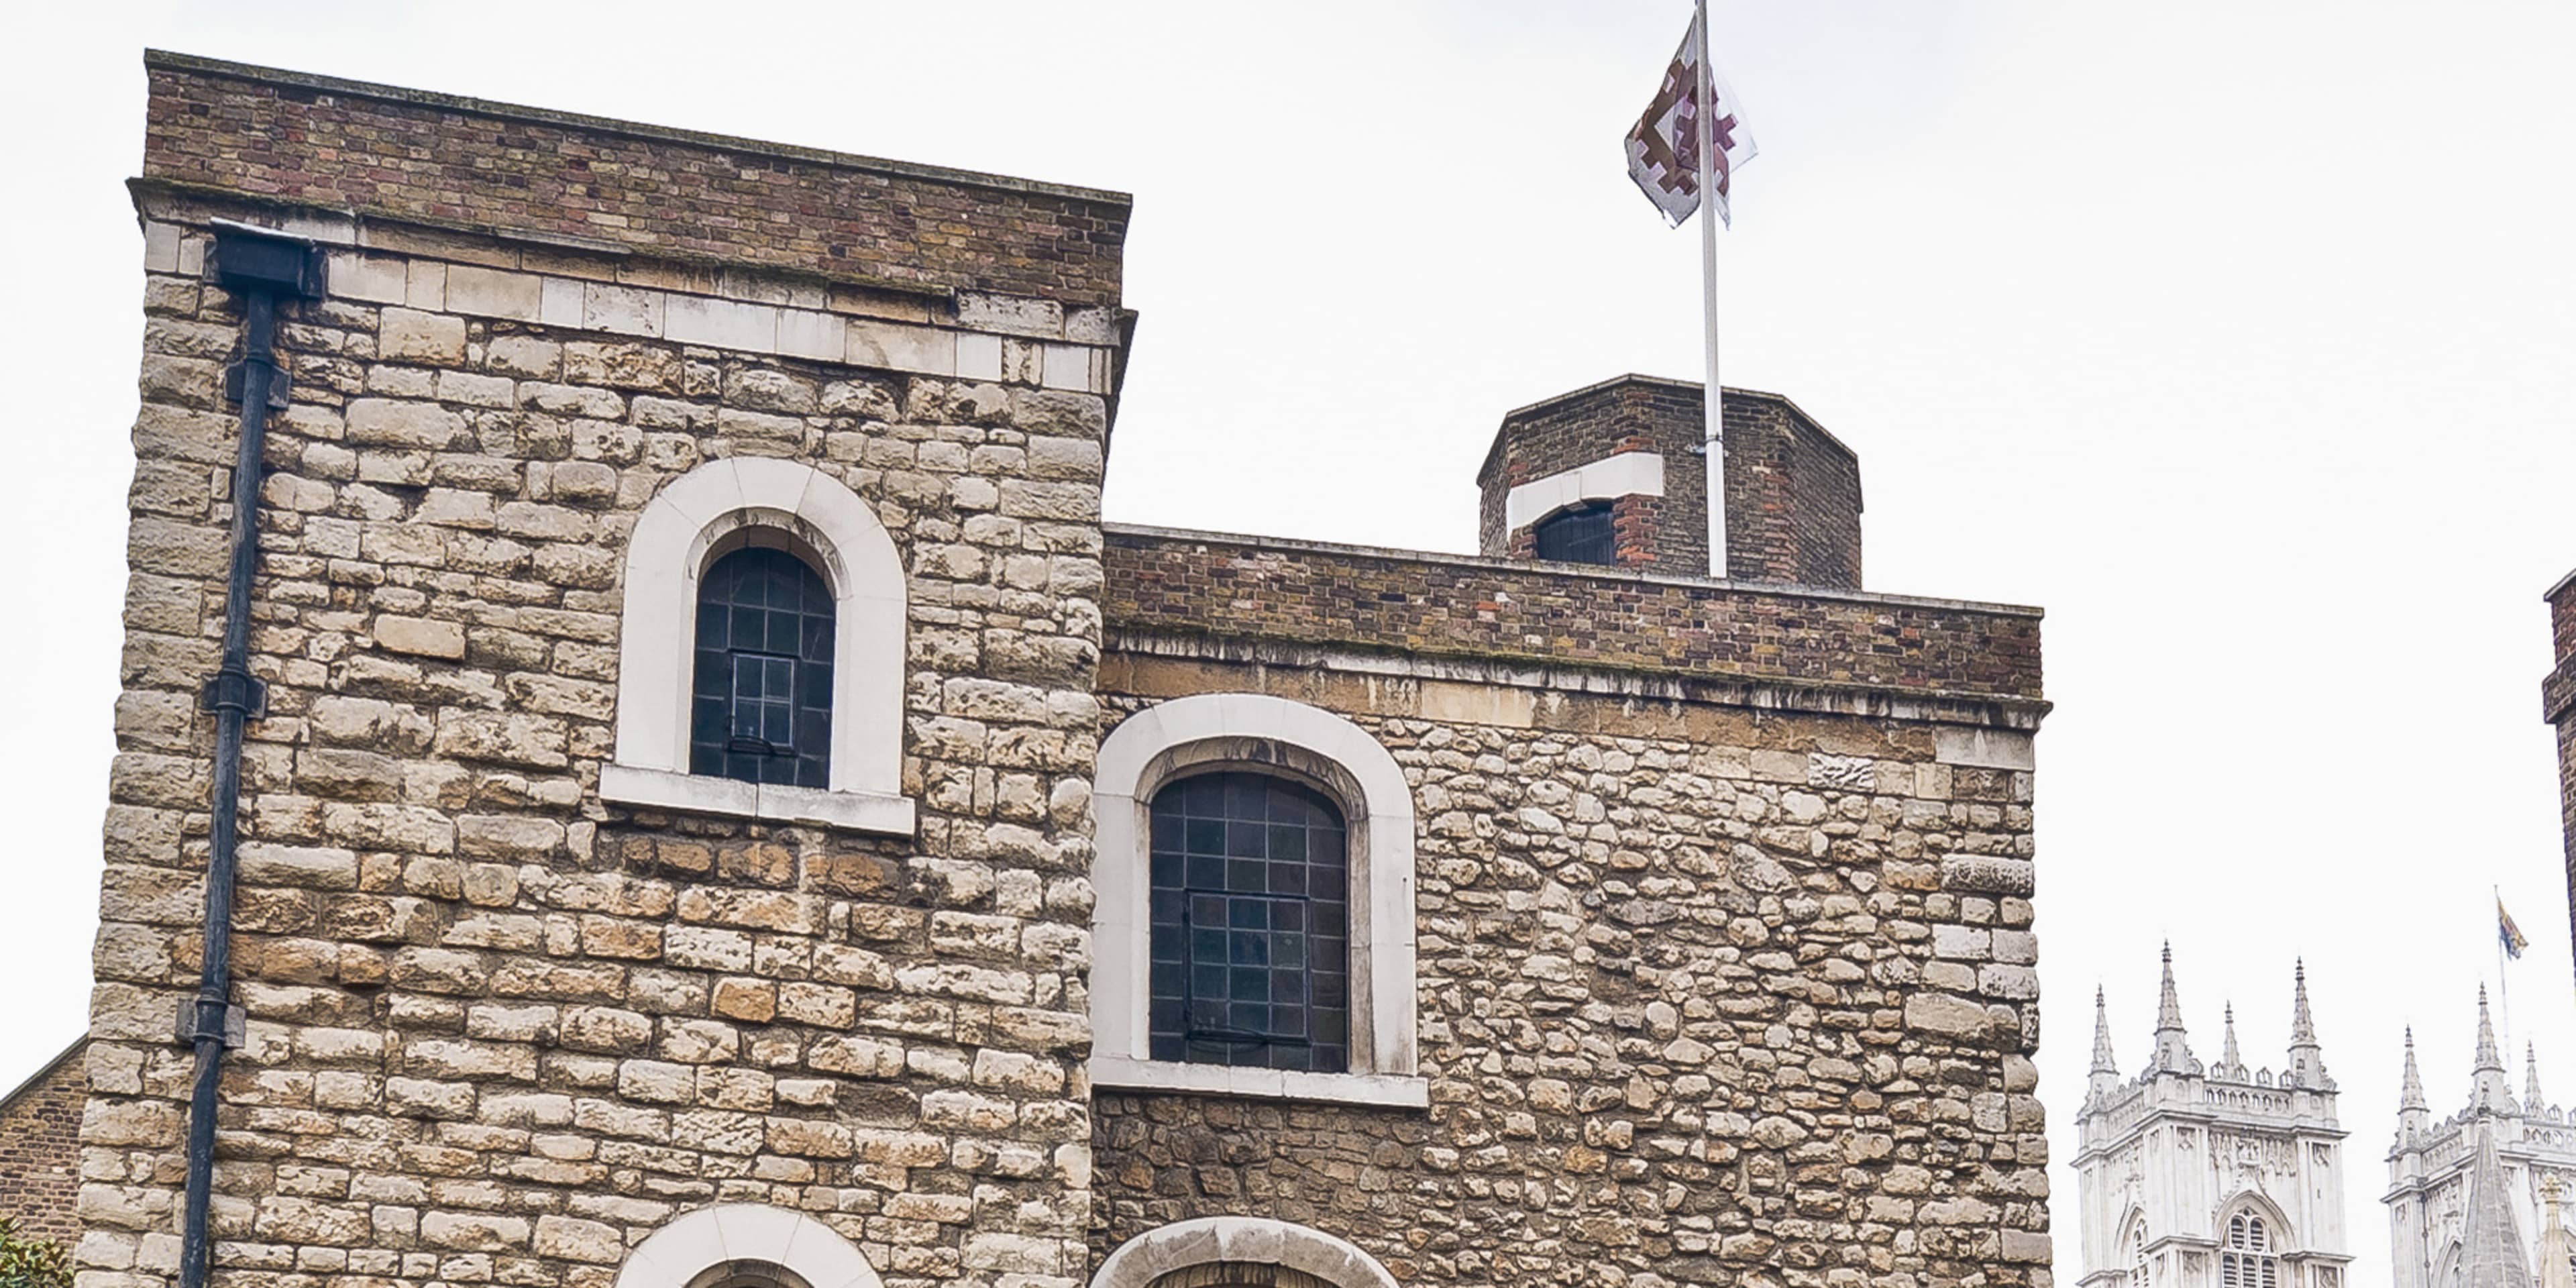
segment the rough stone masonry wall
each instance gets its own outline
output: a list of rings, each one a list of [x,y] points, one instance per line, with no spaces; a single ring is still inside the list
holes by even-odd
[[[1360,1243],[1407,1282],[1445,1285],[2048,1284],[2046,1136],[2031,1056],[2038,1036],[2029,772],[1945,764],[1931,726],[1489,685],[1187,660],[1185,643],[1105,659],[1103,697],[1116,715],[1190,691],[1265,690],[1339,711],[1366,727],[1403,765],[1418,808],[1421,1059],[1432,1100],[1429,1112],[1103,1091],[1097,1095],[1095,1256],[1156,1225],[1192,1216],[1255,1213],[1308,1224]]]
[[[607,281],[636,263],[371,224],[359,228],[374,251],[333,255],[334,298],[285,307],[280,344],[295,398],[269,435],[251,668],[269,682],[269,716],[249,726],[236,955],[249,1041],[226,1065],[213,1216],[221,1285],[503,1283],[605,1288],[625,1250],[678,1212],[717,1201],[766,1202],[811,1214],[857,1242],[890,1283],[1074,1284],[1083,1274],[1090,1130],[1084,1082],[1090,760],[1094,752],[1102,396],[1040,386],[1035,359],[979,382],[653,338],[630,312],[533,321],[555,290],[524,269]],[[624,544],[640,506],[675,475],[725,455],[795,456],[840,479],[873,507],[899,546],[911,593],[903,781],[922,811],[917,839],[637,813],[601,804],[596,777],[611,747]],[[83,1288],[159,1288],[174,1272],[188,1057],[169,1032],[197,969],[211,725],[192,696],[217,663],[236,415],[218,396],[240,315],[199,273],[210,215],[272,216],[147,192],[148,280],[124,650],[82,1138]],[[1065,324],[1056,302],[965,296],[927,320],[1016,319],[998,353]]]
[[[41,1072],[10,1101],[0,1105],[0,1217],[12,1218],[20,1232],[67,1245],[80,1233],[75,1203],[79,1186],[77,1138],[88,1090],[78,1046]]]

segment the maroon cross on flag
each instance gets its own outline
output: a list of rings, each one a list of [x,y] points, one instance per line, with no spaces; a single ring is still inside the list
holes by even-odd
[[[1756,155],[1756,146],[1739,121],[1737,98],[1706,56],[1706,36],[1700,19],[1695,17],[1652,102],[1625,138],[1631,177],[1676,227],[1699,208],[1699,91],[1703,66],[1714,103],[1713,207],[1720,222],[1732,227],[1728,202],[1731,171]]]

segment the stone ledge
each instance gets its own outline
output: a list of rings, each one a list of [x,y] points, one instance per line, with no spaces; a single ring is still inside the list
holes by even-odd
[[[825,286],[765,285],[755,273],[711,280],[712,292],[648,285],[654,274],[621,272],[615,281],[472,263],[413,251],[373,248],[361,227],[334,228],[325,219],[285,218],[263,230],[312,241],[329,249],[329,296],[354,302],[532,324],[560,330],[610,335],[871,369],[1107,395],[1117,380],[1114,348],[1042,338],[1067,333],[1066,314],[1048,302],[966,293],[956,296],[962,316],[989,316],[1001,305],[1047,305],[1051,331],[1015,322],[1028,336],[937,325],[896,320],[846,307]],[[202,272],[202,248],[183,225],[146,213],[145,232],[147,272]],[[1093,325],[1100,310],[1075,310],[1074,331]]]
[[[1358,1073],[1322,1073],[1132,1059],[1128,1057],[1095,1055],[1090,1063],[1091,1082],[1098,1089],[1206,1094],[1403,1108],[1428,1109],[1430,1079],[1419,1076]]]
[[[916,830],[916,805],[910,798],[871,793],[747,783],[736,780],[609,764],[602,767],[599,795],[604,802],[636,807],[831,826],[850,830],[908,836]]]

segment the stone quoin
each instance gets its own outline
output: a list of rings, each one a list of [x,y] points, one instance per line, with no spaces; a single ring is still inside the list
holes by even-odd
[[[1858,458],[1783,397],[1729,395],[1731,580],[1709,580],[1692,386],[1632,376],[1507,416],[1486,467],[1481,555],[1436,554],[1104,523],[1100,495],[1136,318],[1120,303],[1126,196],[153,53],[140,211],[145,315],[120,696],[77,1172],[81,1288],[163,1288],[179,1278],[192,1057],[171,1022],[198,984],[215,739],[199,693],[220,664],[231,515],[258,506],[249,671],[266,685],[243,752],[233,986],[242,1044],[223,1055],[207,1218],[215,1283],[235,1288],[496,1284],[605,1288],[1381,1288],[1403,1284],[2048,1286],[2050,1246],[2034,920],[2033,737],[2044,714],[2037,610],[1861,590]],[[278,304],[276,398],[256,497],[230,491],[245,302],[207,273],[220,238],[311,246],[327,267],[317,295]]]

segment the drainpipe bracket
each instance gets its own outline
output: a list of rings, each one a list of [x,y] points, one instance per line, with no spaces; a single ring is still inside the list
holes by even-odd
[[[267,404],[270,410],[285,410],[290,406],[291,386],[291,374],[273,363],[265,363],[270,369]],[[237,404],[242,401],[245,389],[247,361],[237,361],[224,368],[224,397],[228,402]]]
[[[179,1001],[175,1028],[177,1041],[192,1046],[205,1036],[215,1038],[227,1049],[239,1049],[246,1044],[246,1011],[240,1005],[200,998],[187,998]]]
[[[207,680],[201,690],[199,709],[207,713],[219,713],[227,709],[238,709],[247,720],[266,719],[268,706],[268,691],[265,682],[244,671],[226,669]]]

